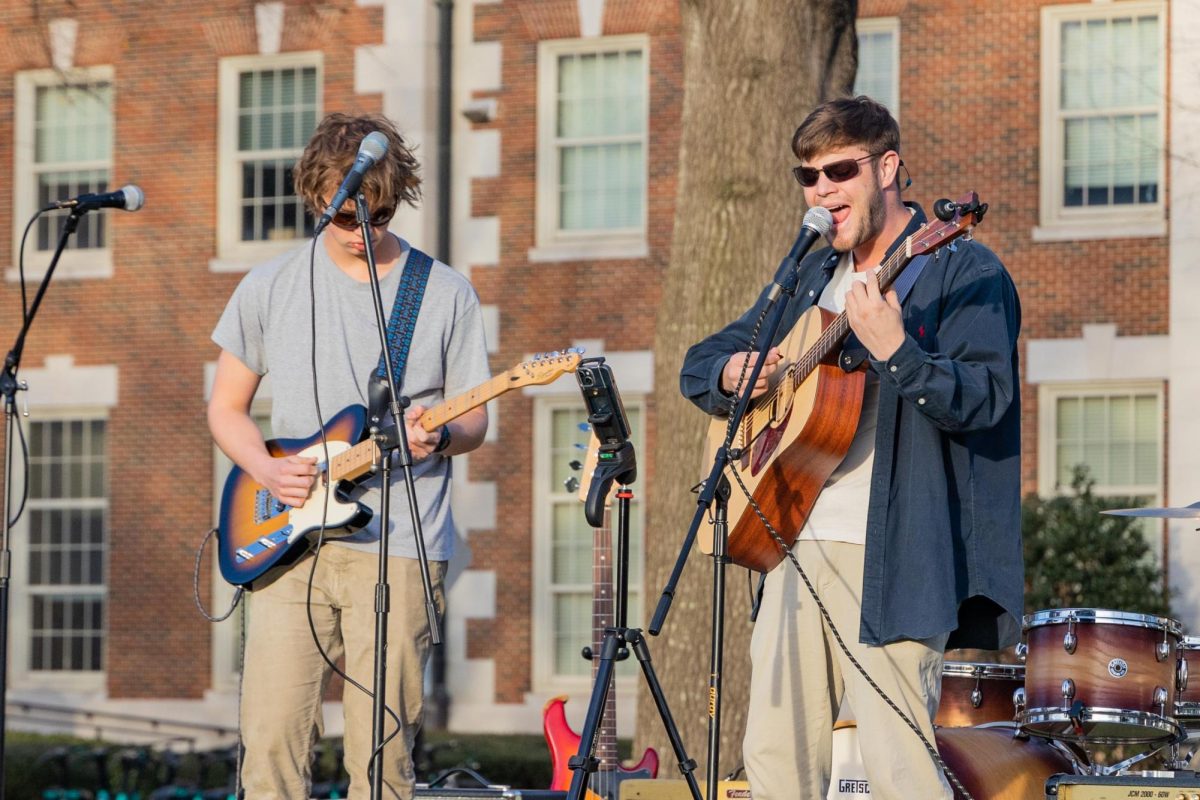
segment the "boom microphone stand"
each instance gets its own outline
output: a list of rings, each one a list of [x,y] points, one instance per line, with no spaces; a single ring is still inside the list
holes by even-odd
[[[710,659],[708,757],[706,774],[707,784],[707,800],[715,800],[717,795],[724,632],[725,568],[729,562],[727,554],[728,527],[727,500],[730,495],[730,485],[724,473],[727,466],[741,457],[741,451],[730,447],[731,437],[728,433],[725,441],[716,452],[709,474],[700,485],[697,507],[677,560],[653,617],[649,631],[653,636],[660,633],[688,556],[693,546],[700,526],[715,504],[713,532],[713,553],[712,624]],[[799,281],[798,262],[815,237],[828,232],[828,224],[818,235],[808,219],[815,209],[806,214],[804,228],[792,249],[780,264],[763,313],[770,315],[760,339],[756,360],[743,384],[743,391],[729,419],[727,431],[737,431],[749,406],[751,392],[763,367],[766,354],[773,344],[790,299],[794,296]],[[815,233],[805,241],[810,231]]]
[[[376,428],[371,431],[378,443],[382,479],[378,578],[375,591],[375,610],[376,616],[374,666],[372,751],[369,763],[371,778],[371,799],[377,800],[383,796],[383,752],[385,709],[387,623],[390,606],[390,588],[388,582],[388,545],[390,514],[390,485],[393,451],[397,450],[399,464],[403,473],[424,591],[432,645],[441,645],[439,624],[418,506],[412,467],[412,456],[407,440],[403,409],[409,405],[408,398],[399,395],[389,346],[379,278],[372,244],[369,207],[363,194],[359,192],[355,195],[356,217],[362,232],[375,313],[386,371],[389,410],[394,426],[394,441]]]
[[[693,800],[701,800],[700,791],[693,774],[696,765],[686,752],[652,664],[649,650],[641,630],[627,627],[627,612],[630,502],[634,496],[628,485],[636,479],[636,457],[633,445],[628,439],[628,426],[610,369],[598,358],[583,361],[576,374],[589,409],[588,421],[601,444],[586,501],[585,514],[590,525],[595,528],[603,526],[604,505],[614,482],[619,485],[615,563],[616,567],[615,610],[612,628],[606,628],[598,654],[585,651],[587,657],[599,660],[577,755],[567,761],[574,774],[567,796],[568,800],[583,800],[590,774],[598,769],[598,760],[592,756],[601,719],[613,681],[614,661],[627,656],[629,647],[636,656]]]
[[[3,520],[0,524],[0,798],[5,796],[5,760],[9,605],[11,566],[10,534],[16,520],[11,518],[13,461],[12,440],[17,427],[15,408],[16,391],[28,390],[27,384],[17,379],[17,373],[27,336],[61,255],[71,234],[75,232],[82,217],[90,207],[75,206],[71,210],[64,222],[56,249],[32,303],[24,318],[22,327],[12,348],[6,356],[0,378],[0,392],[4,398],[6,429],[4,445]]]

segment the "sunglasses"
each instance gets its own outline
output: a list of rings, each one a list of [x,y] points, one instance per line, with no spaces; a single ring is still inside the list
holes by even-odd
[[[356,212],[340,211],[332,217],[332,224],[344,230],[356,230],[359,226]],[[386,226],[396,214],[396,207],[377,209],[372,215],[369,220],[371,226],[378,227]]]
[[[804,187],[809,188],[816,185],[822,171],[833,183],[842,183],[859,175],[861,171],[860,162],[876,157],[882,153],[874,153],[855,159],[847,159],[830,163],[821,168],[802,166],[793,167],[792,172],[798,182]]]

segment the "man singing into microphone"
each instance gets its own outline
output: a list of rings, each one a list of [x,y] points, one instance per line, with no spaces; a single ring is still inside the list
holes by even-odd
[[[799,287],[779,331],[780,340],[813,304],[833,312],[846,311],[852,332],[838,355],[839,368],[867,371],[862,407],[853,420],[838,420],[838,409],[815,409],[813,415],[852,426],[854,437],[799,533],[792,551],[855,660],[931,744],[945,646],[999,648],[1015,641],[1023,600],[1017,347],[1020,313],[1015,286],[997,257],[979,242],[959,240],[925,261],[902,302],[894,290],[881,295],[875,274],[881,262],[927,220],[919,207],[901,201],[899,128],[885,107],[866,97],[835,99],[813,110],[796,132],[791,146],[801,165],[794,169],[807,205],[827,208],[834,221],[830,247],[811,253],[799,265]],[[751,646],[752,674],[744,759],[755,800],[825,800],[830,782],[833,723],[844,698],[857,721],[859,742],[874,800],[951,800],[951,790],[917,733],[876,692],[843,652],[790,560],[785,559],[766,578]],[[688,350],[681,376],[682,393],[711,415],[731,412],[755,325],[767,292],[741,318]],[[770,376],[781,368],[779,348],[771,348],[751,396],[766,393]]]
[[[364,243],[353,201],[347,201],[317,239],[311,274],[309,242],[249,272],[231,298],[212,336],[221,349],[207,415],[213,437],[224,452],[283,505],[303,506],[317,478],[316,458],[272,458],[250,413],[251,402],[263,376],[270,375],[272,435],[282,438],[309,438],[334,414],[352,404],[369,406],[368,384],[382,357]],[[356,490],[356,498],[376,513],[363,531],[327,531],[328,546],[255,582],[251,590],[240,720],[245,746],[243,781],[247,798],[291,800],[309,797],[311,748],[322,731],[322,697],[331,672],[320,651],[335,661],[343,655],[348,678],[369,688],[373,681],[381,487],[378,475]],[[413,400],[404,423],[414,462],[416,496],[439,614],[444,608],[443,579],[455,536],[450,506],[451,457],[478,448],[487,428],[486,409],[479,406],[431,433],[415,422],[426,408],[489,379],[479,299],[466,279],[443,263],[431,263],[403,374],[401,392]],[[316,218],[330,204],[369,134],[382,133],[388,145],[363,176],[361,188],[370,209],[370,236],[380,278],[385,319],[399,291],[429,260],[387,228],[400,202],[416,206],[420,185],[415,158],[394,125],[384,117],[332,114],[321,122],[294,170],[296,191]],[[386,704],[400,718],[401,730],[386,747],[382,758],[384,797],[411,798],[413,779],[411,751],[422,713],[423,675],[431,637],[403,473],[398,467],[392,474],[388,572],[390,581]],[[345,757],[352,799],[370,796],[369,765],[373,735],[372,699],[364,690],[347,685],[344,691]],[[395,720],[386,716],[385,735],[395,730]]]

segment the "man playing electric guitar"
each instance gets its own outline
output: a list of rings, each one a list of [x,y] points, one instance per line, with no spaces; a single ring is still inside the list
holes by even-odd
[[[316,242],[314,270],[309,270],[309,242],[251,271],[237,288],[212,336],[221,349],[208,412],[211,433],[223,451],[281,504],[303,506],[319,474],[315,458],[272,457],[248,411],[263,375],[271,375],[273,434],[296,439],[321,429],[327,419],[350,405],[368,406],[368,384],[381,358],[364,242],[352,201],[346,201]],[[479,300],[467,280],[446,265],[432,261],[387,230],[400,201],[415,205],[419,194],[418,164],[394,125],[384,117],[332,114],[319,125],[294,170],[296,190],[315,217],[325,209],[371,134],[386,136],[387,146],[361,182],[371,211],[370,228],[386,315],[396,297],[422,296],[407,282],[428,271],[402,380],[402,391],[414,401],[404,421],[414,462],[416,496],[439,613],[444,607],[442,581],[455,538],[450,506],[451,457],[479,447],[487,427],[486,407],[478,406],[432,432],[417,423],[425,408],[486,381],[488,372]],[[311,573],[311,611],[321,646],[335,662],[344,653],[347,674],[362,685],[372,685],[380,489],[378,475],[360,487],[357,499],[375,513],[366,529],[333,540],[320,551],[314,574],[311,553],[272,579],[255,582],[251,595],[241,703],[246,796],[256,800],[309,798],[310,750],[322,727],[321,701],[330,673],[310,630],[307,612]],[[422,714],[423,674],[430,643],[430,630],[402,470],[392,473],[389,549],[390,606],[386,671],[386,704],[400,716],[402,730],[386,747],[382,758],[384,797],[412,797],[411,748]],[[348,685],[344,692],[345,756],[352,799],[370,796],[367,769],[372,743],[372,697]]]
[[[798,289],[781,326],[781,342],[806,312],[830,315],[845,310],[852,333],[821,380],[853,379],[858,396],[814,409],[809,427],[842,426],[846,445],[821,481],[806,521],[780,535],[796,538],[793,552],[854,658],[931,743],[945,645],[997,648],[1015,641],[1022,607],[1017,340],[1020,316],[1016,287],[995,254],[976,241],[956,242],[928,256],[902,302],[895,291],[880,292],[875,272],[926,222],[921,208],[901,201],[899,127],[885,108],[867,97],[836,99],[816,108],[797,129],[791,145],[801,164],[793,170],[809,206],[823,206],[833,214],[832,244],[801,261]],[[754,800],[824,800],[830,781],[832,725],[844,696],[854,713],[875,800],[950,800],[950,788],[919,738],[868,684],[838,645],[792,563],[786,559],[768,573],[751,645],[752,675],[744,756]],[[734,405],[755,326],[767,292],[741,318],[688,350],[681,376],[681,392],[709,414],[728,415]],[[770,350],[751,396],[764,396],[788,367],[784,346]],[[775,504],[788,504],[786,488]]]

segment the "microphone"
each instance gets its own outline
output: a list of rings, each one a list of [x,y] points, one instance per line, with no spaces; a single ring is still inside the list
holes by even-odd
[[[801,230],[790,251],[781,263],[768,298],[773,301],[784,288],[784,284],[795,271],[800,261],[818,239],[827,236],[833,225],[832,215],[827,208],[817,206],[809,209],[804,216]]]
[[[137,211],[144,205],[145,197],[143,192],[137,185],[129,184],[116,191],[99,194],[82,194],[74,198],[52,202],[45,210],[56,209],[72,209],[81,213],[100,208],[119,208],[126,211]]]
[[[366,135],[361,143],[355,162],[319,220],[314,230],[314,236],[318,234],[329,224],[345,202],[358,192],[366,173],[388,150],[388,141],[385,135],[377,130]]]

